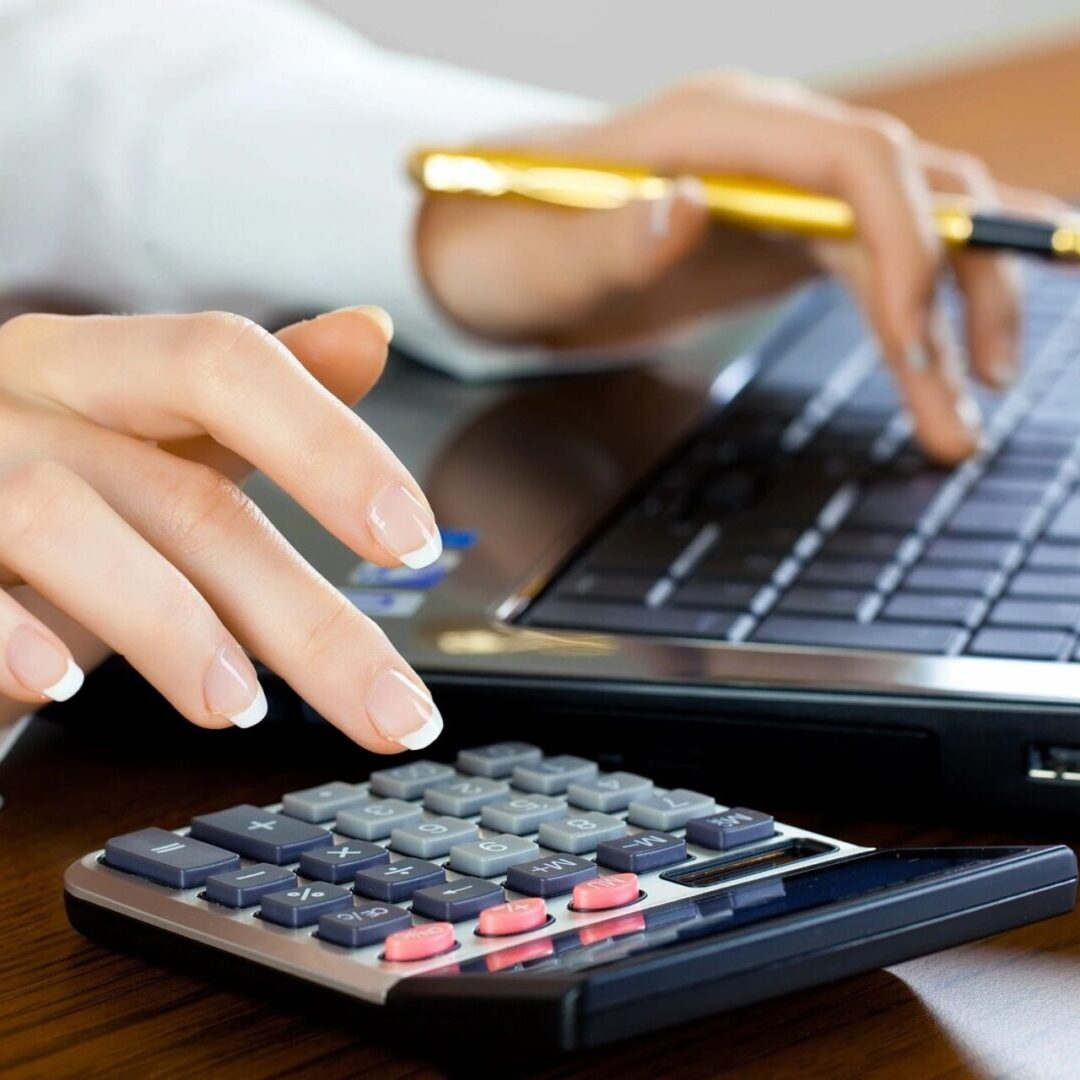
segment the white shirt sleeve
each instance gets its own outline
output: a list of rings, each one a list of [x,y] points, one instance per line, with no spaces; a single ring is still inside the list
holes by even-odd
[[[466,378],[523,371],[544,361],[541,349],[487,346],[453,326],[428,299],[415,268],[413,229],[418,196],[403,172],[407,153],[416,145],[460,142],[535,124],[593,119],[601,113],[597,104],[381,50],[334,21],[290,0],[0,0],[0,291],[44,287],[77,291],[113,308],[135,311],[229,308],[265,322],[276,315],[364,303],[380,304],[393,313],[400,343],[413,354]]]

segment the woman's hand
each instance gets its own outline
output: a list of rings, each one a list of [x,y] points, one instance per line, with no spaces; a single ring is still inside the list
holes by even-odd
[[[712,225],[692,180],[684,180],[665,203],[635,203],[616,211],[586,213],[533,204],[438,196],[427,199],[418,225],[421,262],[431,291],[452,316],[477,334],[507,340],[541,340],[557,346],[603,345],[648,336],[732,302],[758,296],[825,267],[842,274],[863,306],[914,418],[916,434],[931,456],[955,463],[973,451],[979,436],[979,412],[966,387],[965,366],[934,303],[934,284],[947,257],[931,226],[931,189],[972,195],[984,206],[1003,204],[1034,213],[1059,209],[1049,197],[997,186],[980,161],[918,141],[898,120],[816,95],[796,85],[733,72],[693,78],[598,125],[506,141],[583,159],[638,162],[672,176],[711,172],[765,177],[841,197],[854,206],[859,240],[853,243],[769,239]],[[1005,256],[963,251],[950,259],[967,307],[967,344],[974,375],[991,388],[1004,388],[1016,374],[1019,312],[1014,266]]]
[[[251,726],[264,716],[267,704],[245,649],[258,656],[349,737],[374,751],[389,753],[429,744],[443,725],[428,691],[378,628],[304,562],[236,484],[252,465],[261,469],[355,552],[382,565],[426,566],[442,550],[432,512],[417,484],[379,438],[346,406],[370,390],[382,371],[392,326],[381,309],[341,310],[272,335],[246,320],[219,312],[189,316],[77,318],[27,314],[0,325],[0,595],[0,695],[29,705],[71,697],[83,679],[69,645],[94,660],[94,638],[124,655],[189,720],[204,727]]]

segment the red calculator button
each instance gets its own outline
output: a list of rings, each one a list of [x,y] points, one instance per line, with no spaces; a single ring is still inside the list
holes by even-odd
[[[392,933],[385,939],[383,955],[386,961],[416,961],[426,959],[448,951],[456,945],[452,923],[444,922],[436,922],[412,927]]]
[[[604,910],[624,906],[637,900],[640,893],[637,874],[631,873],[620,873],[600,877],[580,883],[574,887],[572,897],[572,906],[575,910],[584,911]]]
[[[486,936],[504,936],[524,933],[543,926],[549,917],[543,898],[524,898],[487,908],[479,913],[478,932]]]

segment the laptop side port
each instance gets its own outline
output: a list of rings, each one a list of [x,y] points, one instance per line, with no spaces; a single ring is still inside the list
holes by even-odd
[[[1028,750],[1028,777],[1033,780],[1080,784],[1080,747],[1069,747],[1040,744],[1031,744]]]

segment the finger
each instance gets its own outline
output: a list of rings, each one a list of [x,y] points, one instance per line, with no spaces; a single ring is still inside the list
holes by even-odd
[[[951,252],[950,258],[958,285],[963,296],[967,347],[972,369],[986,385],[1003,390],[1015,380],[1019,366],[1020,288],[1019,267],[1016,258],[1004,254],[962,249]],[[971,197],[977,206],[993,209],[1000,205],[999,193],[989,171],[976,158],[924,142],[919,148],[919,157],[928,179],[937,190]]]
[[[782,87],[772,92],[758,80],[722,81],[718,88],[705,81],[686,90],[675,106],[654,103],[610,126],[594,152],[625,156],[635,148],[665,168],[693,172],[727,172],[768,177],[842,197],[853,207],[863,256],[860,293],[885,355],[912,410],[920,438],[931,455],[950,462],[968,455],[978,443],[970,401],[959,393],[932,314],[935,283],[943,254],[932,225],[929,193],[909,133],[894,120]]]
[[[277,339],[249,321],[217,312],[195,316],[99,317],[78,320],[52,316],[23,316],[4,325],[0,348],[15,385],[112,430],[146,439],[171,440],[205,434],[263,471],[346,544],[364,556],[383,565],[427,566],[439,556],[442,547],[431,509],[416,482],[374,432],[315,379]]]
[[[28,611],[7,591],[0,592],[0,694],[22,702],[42,704],[48,701],[67,701],[81,688],[85,675],[67,647],[56,634]]]
[[[93,453],[82,454],[78,467],[118,511],[199,590],[226,624],[247,647],[293,687],[301,697],[355,741],[376,752],[389,753],[426,746],[441,732],[442,720],[424,685],[378,627],[304,561],[242,491],[210,470],[172,457],[159,449],[101,430],[95,437]]]
[[[367,395],[381,376],[387,357],[387,344],[393,337],[393,324],[388,314],[378,307],[359,307],[325,313],[311,320],[293,324],[278,331],[276,336],[308,371],[339,400],[350,406]],[[250,463],[205,435],[194,438],[163,443],[168,452],[211,466],[238,482],[251,471]]]
[[[491,203],[442,196],[429,199],[423,207],[418,233],[423,249],[420,263],[440,303],[458,323],[485,336],[510,340],[527,338],[553,341],[582,322],[617,294],[641,290],[663,278],[666,272],[698,246],[709,232],[709,218],[698,183],[687,179],[669,184],[658,198],[631,202],[621,208],[587,212],[523,202]],[[484,259],[475,258],[477,249],[485,251]]]
[[[251,663],[196,589],[75,473],[49,461],[8,465],[0,471],[0,560],[29,585],[123,655],[188,719],[205,727],[250,726],[264,717],[267,704]]]

